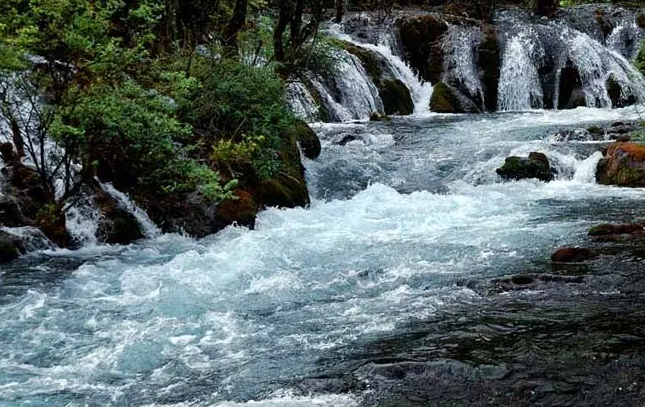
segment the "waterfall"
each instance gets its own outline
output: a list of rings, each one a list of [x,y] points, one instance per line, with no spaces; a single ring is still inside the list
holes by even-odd
[[[302,82],[289,82],[286,87],[287,99],[289,106],[294,115],[300,119],[310,122],[318,120],[319,108],[310,92]]]
[[[91,195],[85,194],[66,209],[66,227],[70,235],[75,243],[80,246],[94,246],[98,244],[97,233],[99,226],[99,222],[102,216],[101,211],[94,203]]]
[[[566,52],[561,61],[571,61],[578,70],[581,79],[587,107],[609,108],[613,106],[610,96],[607,82],[611,79],[620,85],[621,97],[633,97],[638,101],[645,101],[645,79],[622,55],[615,51],[605,47],[597,41],[585,34],[562,25],[557,25],[561,39],[565,44]]]
[[[395,52],[395,43],[393,35],[387,30],[380,34],[378,40],[378,44],[374,44],[357,41],[351,36],[344,33],[342,25],[334,24],[329,28],[328,33],[337,38],[380,55],[387,64],[387,68],[394,78],[400,80],[409,90],[413,100],[416,114],[427,112],[429,109],[429,104],[433,89],[431,84],[422,80],[413,71],[408,64],[403,61]]]
[[[145,211],[138,206],[125,194],[117,189],[110,183],[100,183],[102,189],[116,200],[119,206],[133,215],[139,224],[143,235],[147,238],[153,238],[161,235],[161,231],[150,219]]]
[[[481,109],[484,99],[484,94],[482,84],[479,75],[476,60],[476,47],[482,39],[482,33],[477,27],[459,26],[450,25],[445,35],[442,46],[444,51],[444,69],[442,81],[455,87],[464,90],[474,99],[478,99],[482,102],[477,104]]]
[[[629,60],[635,58],[638,52],[638,47],[640,43],[640,29],[634,21],[624,21],[615,27],[605,41],[608,48],[612,49],[622,55]]]
[[[544,57],[544,50],[534,31],[527,29],[512,37],[507,43],[503,54],[500,75],[500,82],[498,96],[498,111],[520,111],[543,107],[543,95],[538,68],[538,60]]]

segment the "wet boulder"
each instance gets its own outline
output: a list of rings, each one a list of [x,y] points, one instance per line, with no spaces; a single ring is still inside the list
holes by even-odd
[[[618,235],[631,234],[636,234],[640,233],[644,231],[643,225],[637,224],[600,224],[593,227],[589,229],[588,235],[592,237],[597,237]]]
[[[139,223],[132,213],[120,207],[118,202],[111,196],[103,190],[99,190],[95,194],[93,198],[102,215],[99,222],[97,233],[98,240],[103,243],[114,244],[128,244],[144,237]]]
[[[421,76],[425,80],[434,83],[441,81],[442,67],[442,55],[440,38],[448,29],[448,24],[441,19],[433,15],[423,15],[410,18],[403,18],[398,21],[400,38],[405,54],[405,59]]]
[[[571,109],[583,106],[586,106],[586,100],[582,85],[582,80],[578,68],[569,60],[568,60],[565,67],[560,71],[560,75],[558,105],[558,110]]]
[[[621,108],[629,106],[637,103],[638,101],[637,97],[634,95],[626,92],[621,83],[616,79],[614,75],[610,75],[606,82],[607,93],[612,103],[612,108]]]
[[[352,44],[345,44],[345,49],[352,54],[358,57],[370,78],[378,90],[381,99],[383,103],[383,108],[386,115],[408,115],[413,113],[414,109],[414,105],[410,91],[403,82],[396,78],[393,72],[391,72],[388,64],[384,57],[370,50],[356,46]]]
[[[599,162],[597,167],[596,178],[599,183],[607,185],[613,185],[625,187],[645,187],[645,145],[628,142],[619,142],[611,145],[607,148],[603,159]]]
[[[29,221],[24,217],[18,201],[15,197],[4,195],[0,197],[0,226],[13,227],[21,227],[29,224]]]
[[[295,136],[300,146],[302,152],[304,156],[310,159],[316,159],[320,155],[321,149],[321,144],[319,139],[315,132],[303,121],[297,121],[293,126],[292,130],[295,134]]]
[[[565,247],[559,249],[551,255],[551,260],[556,263],[577,263],[586,261],[594,259],[598,256],[596,252],[590,249],[577,247]]]
[[[637,25],[642,29],[645,29],[645,13],[641,13],[637,16],[636,21]]]
[[[19,237],[3,231],[0,231],[0,263],[5,263],[16,259],[26,252],[20,238]]]
[[[247,227],[252,229],[255,225],[255,221],[258,211],[258,207],[254,199],[250,193],[237,189],[234,193],[235,198],[226,200],[218,204],[215,213],[215,220],[218,228],[223,228],[229,225],[234,224]]]
[[[545,182],[552,181],[555,175],[555,170],[550,167],[549,161],[545,154],[536,152],[531,152],[528,157],[509,156],[501,167],[496,170],[497,174],[506,180],[517,180],[534,178]]]
[[[440,82],[434,86],[433,94],[432,94],[430,102],[430,110],[439,113],[479,113],[480,111],[472,101],[463,95],[455,88],[447,84]]]

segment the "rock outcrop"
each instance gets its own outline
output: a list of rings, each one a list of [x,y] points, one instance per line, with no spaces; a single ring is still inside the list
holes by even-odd
[[[596,178],[599,183],[607,185],[613,185],[625,187],[645,187],[645,145],[629,142],[613,143],[606,149],[604,157],[599,163],[597,167]]]
[[[504,165],[496,170],[497,174],[507,180],[517,180],[534,178],[547,182],[553,180],[556,172],[551,167],[548,159],[545,154],[536,152],[531,152],[528,157],[511,156],[506,159]]]

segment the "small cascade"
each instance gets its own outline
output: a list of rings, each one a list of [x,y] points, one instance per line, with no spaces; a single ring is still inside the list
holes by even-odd
[[[309,122],[318,121],[319,108],[310,92],[302,82],[297,81],[287,83],[286,90],[288,103],[291,110],[298,118]]]
[[[600,107],[605,108],[614,107],[611,95],[610,82],[619,89],[621,99],[633,98],[637,101],[645,101],[645,79],[621,54],[604,46],[587,35],[564,26],[560,26],[561,39],[566,45],[566,53],[560,61],[571,61],[578,71],[581,79],[587,107]]]
[[[333,79],[338,98],[337,99],[338,103],[344,107],[351,115],[351,119],[363,119],[367,118],[374,112],[383,113],[383,105],[378,90],[369,77],[358,57],[344,50],[340,50],[335,52],[336,67],[337,71]]]
[[[22,227],[0,227],[1,232],[2,231],[19,237],[27,253],[51,249],[55,249],[56,245],[48,239],[42,231],[35,227],[26,226]]]
[[[121,208],[129,212],[135,217],[141,228],[143,235],[147,238],[153,238],[161,235],[161,231],[150,219],[145,211],[138,206],[125,194],[117,189],[110,183],[100,183],[102,189],[116,200]]]
[[[512,37],[507,43],[503,54],[500,75],[500,82],[498,96],[498,111],[521,111],[543,107],[543,94],[538,69],[539,61],[544,58],[544,50],[534,31],[527,29]]]
[[[606,46],[616,52],[617,52],[629,60],[634,59],[637,55],[640,42],[640,29],[634,21],[625,20],[614,28],[606,40]]]
[[[448,84],[465,91],[475,100],[479,99],[479,106],[483,106],[484,94],[482,84],[478,72],[476,52],[476,48],[482,39],[482,34],[478,27],[459,26],[450,25],[444,37],[442,46],[444,51],[444,68],[442,81]]]
[[[91,195],[85,194],[82,198],[77,200],[66,209],[66,227],[75,244],[79,246],[94,246],[98,244],[97,233],[102,215],[99,209],[94,203]]]
[[[409,90],[413,100],[415,108],[415,113],[423,113],[429,111],[429,104],[433,89],[431,84],[420,79],[413,71],[408,64],[403,61],[395,52],[396,44],[392,33],[386,30],[379,35],[378,44],[374,44],[357,41],[351,36],[344,33],[342,25],[334,24],[329,28],[328,33],[337,38],[380,55],[387,64],[387,68],[390,74],[396,79],[400,80]]]

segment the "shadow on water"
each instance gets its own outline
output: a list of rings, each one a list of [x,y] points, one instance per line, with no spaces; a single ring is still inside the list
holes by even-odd
[[[484,297],[478,304],[465,304],[438,313],[429,319],[412,322],[399,329],[395,335],[370,342],[360,347],[344,349],[344,364],[333,364],[321,359],[321,366],[334,366],[320,377],[307,379],[299,384],[305,390],[362,392],[365,396],[361,405],[386,407],[437,406],[617,406],[622,405],[639,406],[645,404],[645,304],[642,294],[645,290],[645,241],[606,245],[601,248],[603,254],[597,262],[559,267],[538,264],[513,276],[469,284]]]

